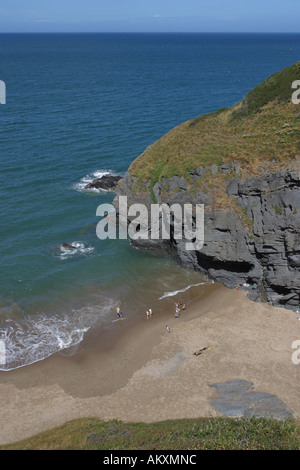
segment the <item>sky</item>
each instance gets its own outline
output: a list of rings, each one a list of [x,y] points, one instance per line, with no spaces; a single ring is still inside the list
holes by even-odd
[[[159,0],[0,0],[0,32],[171,32],[300,32],[300,0],[294,0]]]

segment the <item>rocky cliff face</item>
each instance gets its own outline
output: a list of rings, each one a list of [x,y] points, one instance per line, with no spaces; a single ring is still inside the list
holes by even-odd
[[[300,61],[293,65],[271,76],[253,90],[237,105],[182,123],[146,149],[143,154],[132,163],[125,177],[116,186],[117,195],[127,195],[129,205],[137,202],[145,204],[149,211],[151,204],[203,204],[205,208],[204,245],[201,250],[186,251],[186,239],[178,240],[173,237],[169,241],[135,240],[135,244],[143,247],[159,249],[171,253],[182,265],[199,271],[231,288],[244,283],[249,284],[249,296],[254,300],[263,300],[275,305],[296,309],[300,301],[300,105],[292,104],[291,84],[300,78]],[[118,196],[114,203],[118,207]]]
[[[248,178],[236,177],[229,179],[226,186],[227,207],[218,205],[214,199],[215,195],[214,191],[193,191],[193,185],[189,184],[184,178],[175,176],[168,179],[163,179],[154,185],[153,190],[158,204],[167,203],[171,205],[178,202],[181,206],[187,203],[205,205],[204,246],[200,251],[185,251],[185,240],[150,240],[134,240],[134,244],[140,247],[161,250],[172,254],[182,266],[194,269],[231,288],[244,283],[249,283],[249,297],[253,300],[268,301],[273,305],[296,309],[300,302],[300,159],[288,167],[273,173],[266,173],[261,176]],[[129,172],[117,187],[117,195],[127,195],[129,205],[137,202],[145,204],[149,210],[153,202],[150,192],[143,191],[139,193],[134,190],[135,179]],[[195,186],[204,173],[217,171],[214,167],[210,168],[198,167],[191,176]],[[225,173],[229,171],[229,165],[223,165],[221,172]],[[118,196],[114,204],[118,207]],[[149,219],[149,233],[151,228]]]

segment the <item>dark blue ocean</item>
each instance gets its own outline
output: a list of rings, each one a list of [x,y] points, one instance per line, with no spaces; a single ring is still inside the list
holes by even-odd
[[[103,202],[112,202],[113,194],[83,190],[85,184],[105,172],[123,175],[132,161],[142,153],[144,149],[181,122],[222,107],[233,105],[242,99],[248,91],[272,74],[300,59],[300,35],[238,34],[0,34],[0,80],[5,81],[7,92],[6,105],[0,105],[0,337],[6,343],[6,363],[0,367],[6,370],[35,362],[69,346],[80,344],[86,332],[107,325],[115,314],[115,307],[120,301],[128,316],[137,318],[162,296],[202,281],[198,274],[180,268],[173,261],[136,250],[126,241],[113,240],[99,241],[96,235],[96,208]],[[70,253],[60,248],[63,242],[76,243],[77,249]]]

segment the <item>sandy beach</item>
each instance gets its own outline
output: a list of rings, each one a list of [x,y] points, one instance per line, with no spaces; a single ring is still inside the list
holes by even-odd
[[[27,367],[0,374],[0,423],[0,444],[14,442],[80,417],[98,417],[103,420],[118,419],[125,421],[141,421],[148,422],[179,418],[219,416],[219,412],[209,402],[218,395],[212,384],[238,379],[253,382],[253,391],[273,393],[292,410],[295,418],[300,418],[300,402],[298,398],[300,366],[292,363],[292,342],[300,338],[300,323],[296,314],[292,311],[250,301],[243,290],[230,290],[218,284],[212,284],[199,296],[199,288],[194,287],[194,295],[187,308],[178,319],[174,319],[176,297],[168,298],[166,311],[156,316],[155,310],[151,319],[143,318],[139,323],[124,327],[125,322],[116,323],[117,339],[106,331],[98,334],[106,341],[100,341],[96,336],[90,339],[90,344],[73,356],[56,355]],[[195,357],[194,352],[208,346],[212,347],[203,354]],[[166,324],[171,329],[170,334],[166,329]]]

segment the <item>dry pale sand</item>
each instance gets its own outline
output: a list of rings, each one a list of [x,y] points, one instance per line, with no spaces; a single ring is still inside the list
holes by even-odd
[[[292,364],[292,342],[300,338],[300,323],[295,312],[249,301],[245,292],[230,290],[216,284],[201,298],[193,301],[178,320],[169,312],[164,315],[145,320],[127,330],[112,347],[98,348],[96,344],[72,358],[57,355],[42,362],[10,372],[0,374],[0,443],[4,444],[22,439],[79,417],[98,417],[104,420],[115,418],[125,421],[157,421],[166,419],[211,416],[219,415],[209,402],[217,395],[211,384],[234,379],[241,379],[253,382],[255,391],[275,394],[293,411],[296,418],[300,416],[299,386],[300,382],[300,365]],[[192,355],[196,350],[211,345],[210,350],[199,356]],[[165,329],[166,323],[171,328],[171,334]],[[169,303],[172,312],[174,297]]]

